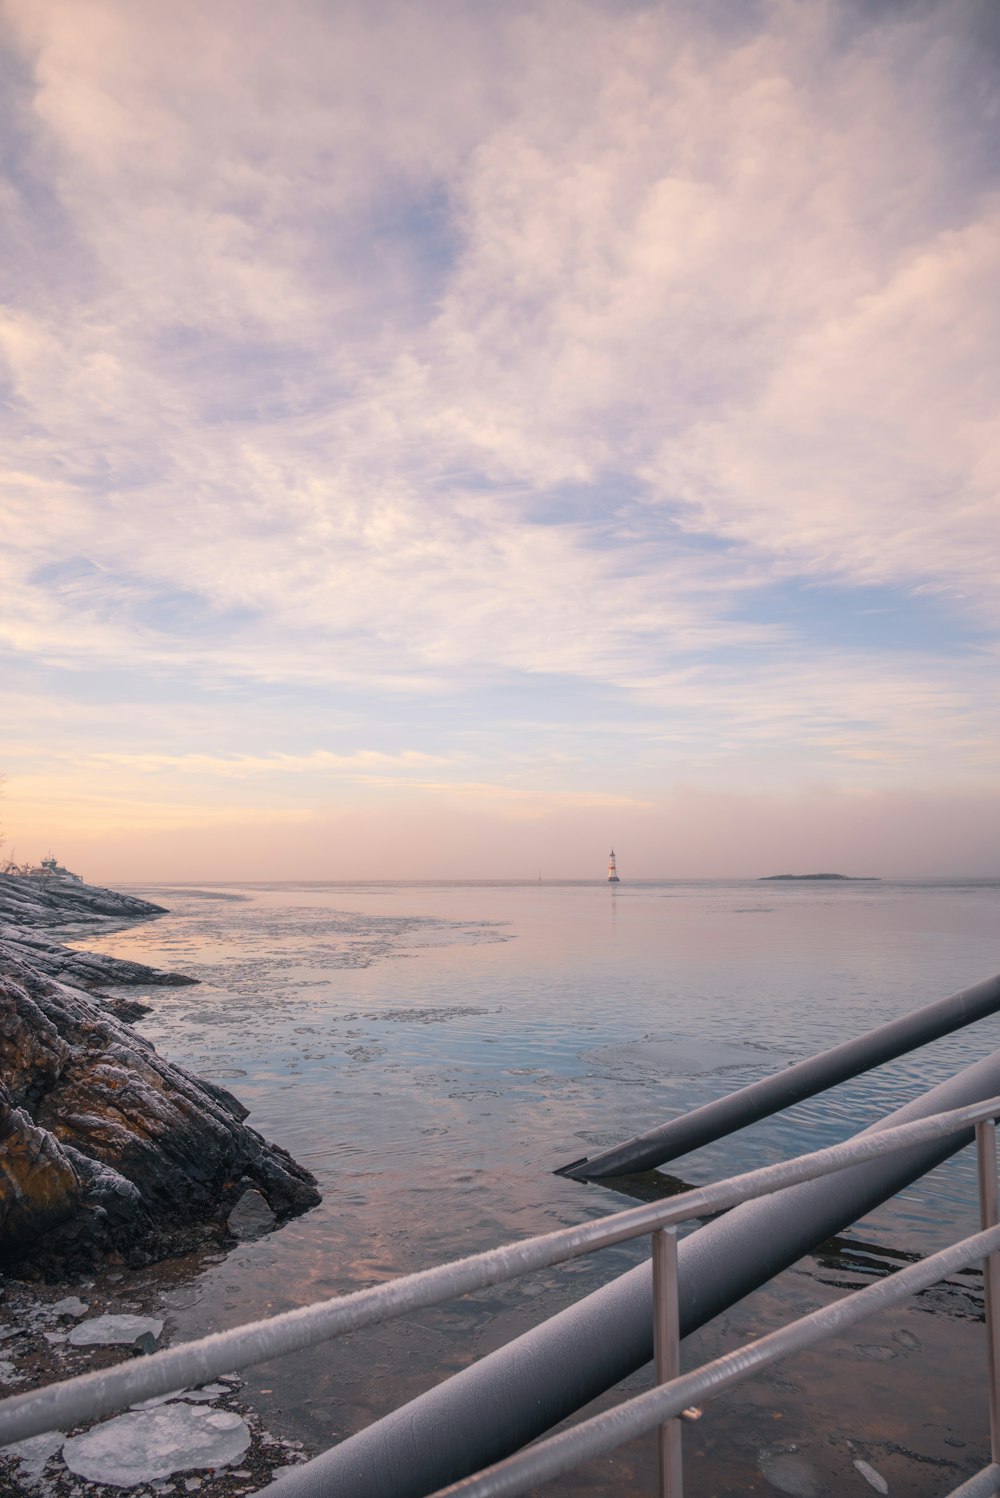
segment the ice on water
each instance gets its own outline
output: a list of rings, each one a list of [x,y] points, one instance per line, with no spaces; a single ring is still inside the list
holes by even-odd
[[[57,1453],[64,1440],[64,1433],[56,1431],[41,1434],[3,1448],[4,1455],[14,1456],[19,1464],[20,1478],[26,1482],[40,1477],[49,1458]]]
[[[159,1409],[121,1415],[63,1443],[62,1457],[70,1471],[87,1481],[123,1488],[149,1482],[192,1469],[226,1467],[238,1462],[250,1445],[251,1434],[244,1420],[235,1412],[178,1402]]]
[[[54,1303],[48,1308],[50,1313],[60,1317],[67,1317],[77,1319],[86,1315],[90,1305],[77,1296],[67,1296]]]
[[[164,1324],[162,1319],[125,1314],[116,1315],[107,1314],[78,1323],[69,1334],[69,1342],[75,1346],[106,1345],[129,1345],[148,1333],[155,1340],[159,1338]]]

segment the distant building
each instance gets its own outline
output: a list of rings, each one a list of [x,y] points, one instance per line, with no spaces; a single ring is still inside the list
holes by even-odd
[[[68,878],[82,883],[81,877],[59,864],[55,857],[51,853],[40,861],[39,870],[45,877],[55,877]]]
[[[609,883],[620,883],[616,868],[616,860],[614,850],[612,849],[609,856],[609,861],[607,878]]]

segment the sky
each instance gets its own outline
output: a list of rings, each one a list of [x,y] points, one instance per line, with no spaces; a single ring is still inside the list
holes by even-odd
[[[623,878],[724,877],[819,869],[906,877],[1000,875],[1000,9],[990,0],[504,0],[287,0],[6,0],[0,6],[0,754],[5,855],[28,861],[50,852],[92,880],[602,877],[613,844]]]

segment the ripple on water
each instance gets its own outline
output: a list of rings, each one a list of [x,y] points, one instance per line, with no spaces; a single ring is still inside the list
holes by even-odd
[[[325,1196],[321,1206],[262,1243],[244,1244],[197,1279],[197,1304],[176,1310],[178,1334],[189,1335],[351,1289],[516,1237],[587,1219],[632,1202],[623,1192],[566,1181],[551,1170],[594,1145],[608,1145],[916,1006],[986,977],[994,970],[1000,889],[873,886],[805,890],[770,888],[763,903],[751,886],[545,887],[453,887],[159,890],[168,916],[86,944],[160,966],[185,966],[204,981],[198,990],[154,992],[141,1028],[165,1055],[215,1078],[234,1080],[254,1124],[318,1173]],[[335,1354],[300,1354],[250,1379],[269,1421],[290,1435],[322,1445],[523,1328],[630,1265],[646,1250],[632,1246],[519,1286],[492,1291],[488,1306],[428,1313],[421,1325],[402,1323],[340,1345]],[[843,1138],[1000,1043],[1000,1021],[991,1020],[667,1166],[693,1185]],[[976,1223],[974,1167],[964,1158],[950,1162],[778,1282],[773,1304],[787,1316],[802,1283],[812,1296],[831,1297],[941,1245]],[[981,1279],[956,1276],[906,1315],[952,1331],[934,1338],[933,1356],[959,1389],[973,1372],[962,1336],[981,1312]],[[828,1374],[831,1394],[878,1388],[882,1357],[855,1352]],[[857,1347],[898,1349],[892,1374],[910,1361],[902,1334],[925,1340],[899,1320],[857,1338]],[[730,1464],[748,1420],[720,1413],[712,1427],[730,1434]],[[736,1312],[719,1320],[712,1336],[743,1335]],[[860,1482],[849,1460],[836,1481]],[[770,1300],[755,1313],[767,1325]]]

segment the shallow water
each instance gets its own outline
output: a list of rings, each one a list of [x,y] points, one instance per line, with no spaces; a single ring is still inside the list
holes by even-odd
[[[324,1203],[271,1237],[240,1247],[169,1296],[176,1338],[185,1338],[628,1205],[624,1194],[555,1177],[552,1169],[999,970],[1000,884],[604,884],[267,885],[135,890],[171,908],[163,918],[83,944],[199,977],[200,988],[150,991],[151,1012],[139,1025],[165,1056],[227,1086],[252,1110],[250,1122],[315,1171]],[[885,1473],[911,1449],[903,1435],[861,1430],[871,1413],[856,1391],[872,1379],[906,1389],[910,1361],[928,1340],[957,1377],[981,1378],[982,1329],[974,1324],[976,1279],[896,1316],[886,1342],[862,1329],[803,1383],[792,1372],[748,1385],[699,1426],[689,1492],[793,1491],[780,1481],[810,1485],[794,1462],[812,1464],[819,1492],[867,1488],[851,1462],[864,1456]],[[319,1450],[635,1262],[642,1249],[630,1246],[250,1372],[249,1390],[272,1424]],[[808,1260],[689,1342],[703,1357],[832,1296],[898,1255],[926,1254],[977,1226],[973,1168],[962,1156],[850,1229],[856,1247]],[[696,1184],[843,1138],[1000,1044],[998,1017],[665,1167]],[[985,1415],[959,1399],[905,1479],[908,1492],[944,1492],[981,1459]],[[847,1428],[830,1392],[822,1442],[816,1432],[817,1381],[849,1370]],[[649,1490],[648,1452],[626,1448],[614,1466],[616,1491]],[[550,1492],[605,1491],[608,1463],[548,1488]],[[758,1400],[785,1402],[762,1417]]]

